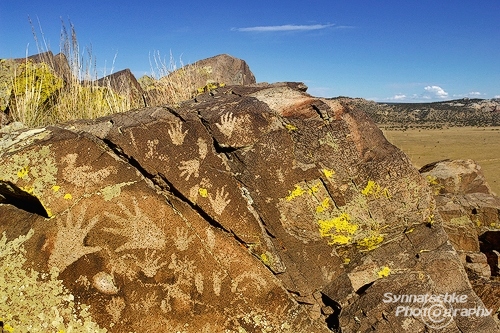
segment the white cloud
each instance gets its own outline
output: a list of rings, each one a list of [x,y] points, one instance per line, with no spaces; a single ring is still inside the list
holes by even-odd
[[[438,86],[427,86],[425,87],[424,88],[425,92],[422,97],[425,99],[442,98],[446,98],[448,97],[448,93],[445,90]]]
[[[479,92],[469,92],[468,95],[471,96],[478,96],[483,95]]]
[[[500,98],[500,95],[495,95],[494,97],[495,99]]]
[[[407,96],[403,94],[398,94],[396,95],[391,99],[396,100],[402,100],[406,99]]]
[[[232,28],[231,30],[235,31],[248,32],[273,32],[294,31],[303,31],[318,30],[327,28],[335,26],[332,24],[327,24],[305,25],[292,25],[288,25],[268,26],[261,26],[241,28]],[[341,28],[340,26],[336,28]]]

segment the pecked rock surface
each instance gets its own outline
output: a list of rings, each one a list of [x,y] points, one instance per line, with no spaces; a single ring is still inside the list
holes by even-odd
[[[436,323],[428,318],[396,315],[397,307],[408,304],[387,301],[387,294],[456,294],[468,296],[463,308],[485,306],[472,289],[460,258],[445,234],[432,193],[425,180],[400,150],[388,143],[371,119],[347,101],[314,98],[306,93],[302,84],[287,83],[270,85],[226,86],[176,106],[147,108],[89,121],[3,134],[0,157],[0,261],[5,283],[0,283],[0,316],[5,324],[20,331],[41,331],[85,327],[88,331],[135,332],[403,332],[433,331]],[[494,332],[499,330],[491,316],[456,317],[445,323],[445,332]]]

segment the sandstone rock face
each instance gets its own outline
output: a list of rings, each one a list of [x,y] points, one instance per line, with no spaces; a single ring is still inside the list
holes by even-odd
[[[464,266],[445,233],[428,184],[403,153],[389,143],[367,115],[346,102],[311,97],[299,83],[245,86],[225,86],[174,107],[146,108],[89,121],[79,121],[60,126],[9,132],[0,149],[0,260],[3,272],[15,266],[15,276],[0,287],[7,300],[0,303],[0,312],[5,323],[21,331],[26,322],[55,331],[69,326],[114,332],[328,332],[333,330],[345,332],[430,332],[440,323],[422,316],[406,316],[397,313],[398,307],[424,305],[400,303],[388,295],[461,294],[467,298],[462,308],[485,306],[471,288]],[[491,316],[456,316],[445,323],[446,332],[498,332],[498,327]],[[55,314],[39,315],[40,308],[28,308],[31,303],[39,304],[43,298]],[[39,284],[28,277],[39,276]]]

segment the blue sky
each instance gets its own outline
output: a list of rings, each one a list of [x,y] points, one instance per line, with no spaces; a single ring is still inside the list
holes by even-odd
[[[62,18],[68,27],[68,19],[74,24],[81,47],[90,46],[99,68],[110,72],[130,68],[137,77],[151,73],[150,58],[154,51],[168,57],[170,50],[176,59],[181,58],[185,64],[223,53],[246,60],[259,82],[301,81],[307,84],[312,95],[327,97],[344,96],[359,97],[381,101],[395,101],[406,102],[447,100],[466,97],[489,98],[500,97],[500,0],[463,1],[441,0],[401,0],[393,1],[355,0],[265,1],[255,0],[246,2],[206,1],[118,1],[96,0],[86,1],[50,0],[42,2],[11,0],[0,0],[0,58],[24,57],[27,49],[30,55],[38,52],[28,20],[28,14],[36,26],[40,23],[45,38],[53,52],[58,53]]]

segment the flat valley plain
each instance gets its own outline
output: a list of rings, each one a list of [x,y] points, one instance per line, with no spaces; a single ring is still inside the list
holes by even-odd
[[[439,129],[428,129],[386,130],[380,125],[387,140],[405,152],[415,166],[419,168],[429,163],[446,159],[472,159],[480,165],[489,184],[493,192],[500,195],[500,127],[455,127]]]

